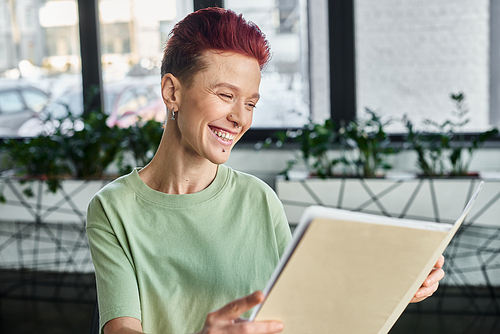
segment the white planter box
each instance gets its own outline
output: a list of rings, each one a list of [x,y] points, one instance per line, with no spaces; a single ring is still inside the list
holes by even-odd
[[[479,179],[414,179],[410,180],[360,179],[308,179],[301,181],[286,181],[282,179],[276,179],[276,190],[284,205],[290,224],[296,224],[305,208],[311,205],[320,205],[388,216],[449,223],[453,223],[458,217],[467,201],[478,184]],[[460,286],[469,285],[484,287],[500,287],[500,180],[487,181],[478,199],[464,223],[445,253],[447,259],[445,269],[447,274],[443,284]]]
[[[106,184],[111,180],[86,181],[74,180],[66,180],[62,182],[62,189],[58,190],[56,194],[50,193],[44,183],[39,181],[33,181],[32,188],[35,196],[31,198],[25,196],[22,191],[27,185],[21,185],[18,181],[7,179],[2,179],[0,185],[7,203],[0,204],[0,268],[7,269],[26,269],[42,271],[71,272],[79,272],[86,273],[94,271],[88,248],[88,243],[85,231],[86,211],[88,203],[95,193]]]

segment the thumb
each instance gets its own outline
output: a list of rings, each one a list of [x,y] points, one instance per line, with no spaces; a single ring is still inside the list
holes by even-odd
[[[233,301],[229,303],[217,311],[219,317],[226,320],[231,320],[239,318],[242,314],[259,304],[265,299],[264,294],[260,291],[253,292],[254,293],[239,299]]]

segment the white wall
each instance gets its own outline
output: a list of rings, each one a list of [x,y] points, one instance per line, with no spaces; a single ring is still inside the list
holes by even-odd
[[[454,0],[450,1],[416,0],[407,1],[393,0],[355,0],[355,10],[357,107],[359,115],[367,107],[380,111],[383,115],[394,116],[401,116],[406,113],[418,123],[423,118],[430,118],[439,122],[451,116],[452,105],[449,97],[449,93],[465,92],[470,110],[471,121],[468,126],[468,131],[483,131],[490,123],[489,115],[490,41],[490,19],[489,0]],[[401,126],[394,122],[395,131],[401,131]]]

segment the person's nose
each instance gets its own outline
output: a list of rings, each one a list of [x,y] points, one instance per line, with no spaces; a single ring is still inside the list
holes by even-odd
[[[233,123],[235,128],[239,128],[247,126],[252,120],[252,111],[246,109],[244,104],[242,104],[236,103],[234,107],[232,108],[231,112],[228,116],[228,120]]]

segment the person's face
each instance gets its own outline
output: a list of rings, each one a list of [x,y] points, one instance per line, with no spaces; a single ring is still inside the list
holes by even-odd
[[[181,144],[190,154],[204,158],[216,164],[224,163],[228,158],[232,148],[235,144],[251,126],[254,108],[259,99],[259,88],[261,76],[258,61],[253,58],[236,53],[207,51],[204,55],[204,59],[208,67],[196,74],[190,87],[188,88],[181,86],[177,107],[176,121]]]

